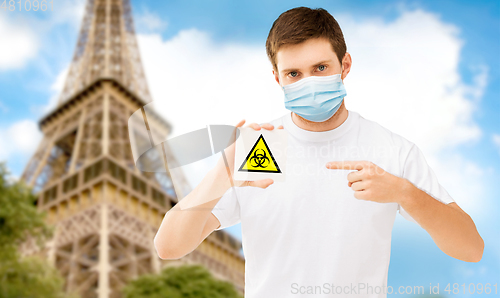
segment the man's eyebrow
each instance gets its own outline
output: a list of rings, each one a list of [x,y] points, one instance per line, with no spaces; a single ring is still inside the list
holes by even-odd
[[[333,61],[330,59],[328,60],[324,60],[317,63],[312,66],[312,68],[314,68],[320,65],[325,63]],[[297,68],[289,68],[281,71],[283,72],[281,73],[285,73],[298,70]]]

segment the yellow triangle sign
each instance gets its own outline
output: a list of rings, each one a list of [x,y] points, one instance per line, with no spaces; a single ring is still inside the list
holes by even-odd
[[[266,142],[261,134],[241,166],[240,165],[239,171],[250,172],[282,173],[268,146]]]

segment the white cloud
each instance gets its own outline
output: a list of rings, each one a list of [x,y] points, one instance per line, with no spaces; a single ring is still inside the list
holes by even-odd
[[[492,168],[482,168],[477,164],[459,153],[455,152],[446,154],[427,154],[426,158],[429,164],[438,177],[440,183],[454,199],[461,208],[465,211],[475,220],[482,220],[483,214],[490,204],[488,200],[489,189],[484,182],[493,173]]]
[[[167,22],[163,20],[155,13],[151,12],[147,9],[144,9],[140,14],[134,15],[134,19],[135,27],[136,31],[140,33],[145,33],[155,31],[161,31],[167,29]]]
[[[153,98],[158,109],[174,126],[173,136],[204,127],[208,124],[237,124],[242,118],[248,122],[267,122],[287,112],[282,103],[282,93],[271,72],[271,66],[266,57],[264,47],[231,43],[215,44],[208,33],[193,29],[180,31],[173,39],[163,41],[158,34],[138,35],[142,60]]]
[[[85,4],[85,0],[74,0],[72,1],[64,1],[57,3],[57,7],[54,7],[54,12],[50,18],[40,18],[35,15],[18,14],[10,15],[2,10],[0,12],[0,41],[2,45],[0,48],[0,71],[21,68],[31,59],[35,58],[41,47],[40,41],[56,26],[63,24],[70,24],[76,31],[79,27],[82,20]]]
[[[485,196],[477,196],[485,190],[481,178],[485,173],[474,162],[459,154],[456,149],[458,145],[478,140],[483,133],[472,117],[487,83],[487,67],[477,66],[472,85],[464,84],[459,72],[460,52],[463,42],[459,37],[459,30],[455,26],[444,23],[436,15],[420,10],[404,11],[393,21],[387,23],[379,19],[355,20],[346,15],[337,17],[342,27],[353,61],[351,72],[345,81],[347,91],[346,106],[367,118],[377,122],[417,144],[422,150],[441,182],[464,210],[474,212],[484,205]],[[143,34],[138,36],[141,54],[152,95],[160,112],[175,126],[172,137],[190,131],[201,128],[208,124],[235,124],[244,117],[248,123],[255,122],[259,123],[271,121],[287,112],[283,104],[283,95],[271,72],[271,65],[266,56],[264,44],[250,45],[231,43],[217,44],[212,41],[210,34],[196,29],[182,30],[170,40],[162,40],[158,34]],[[190,181],[198,182],[206,171],[185,171],[190,176]],[[206,169],[213,167],[215,158],[206,163]],[[192,167],[200,170],[202,165],[198,164]]]
[[[499,154],[500,152],[500,134],[493,134],[492,136],[492,140],[494,144],[498,150]]]
[[[360,23],[347,16],[339,17],[353,62],[351,72],[345,80],[347,92],[346,106],[361,113],[365,118],[374,120],[418,144],[424,152],[435,153],[443,149],[479,139],[482,131],[472,118],[485,86],[487,78],[487,68],[483,66],[477,70],[473,85],[467,85],[462,81],[458,68],[460,60],[460,52],[463,42],[459,37],[458,27],[441,22],[436,15],[420,10],[410,12],[405,11],[394,21],[387,23],[377,19],[367,20]]]
[[[34,58],[39,47],[38,41],[34,33],[26,24],[20,23],[14,24],[11,19],[6,17],[4,13],[0,19],[0,39],[2,46],[0,46],[0,71],[3,71],[11,69],[21,68],[26,64],[28,60]]]
[[[67,75],[69,68],[69,64],[62,69],[61,69],[51,86],[50,85],[51,96],[48,102],[45,106],[42,107],[42,113],[46,113],[50,111],[56,107],[58,103],[59,97],[64,86]]]
[[[57,13],[54,13],[50,19],[51,25],[69,24],[76,28],[80,28],[80,27],[86,6],[86,0],[73,0],[67,1],[59,1],[57,4],[58,5],[57,9]],[[54,11],[56,8],[54,7]]]
[[[4,129],[0,128],[0,150],[0,160],[7,160],[15,156],[19,157],[28,158],[35,151],[42,136],[36,123],[31,120],[21,120],[16,122]]]

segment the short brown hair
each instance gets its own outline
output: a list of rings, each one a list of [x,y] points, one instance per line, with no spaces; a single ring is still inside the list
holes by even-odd
[[[277,72],[277,66],[276,55],[279,49],[286,45],[293,45],[298,44],[312,38],[324,37],[330,41],[333,51],[335,52],[340,63],[347,50],[346,45],[341,28],[333,16],[327,10],[320,8],[313,9],[306,7],[296,7],[281,14],[274,22],[270,30],[266,43],[266,50],[268,57],[272,64],[274,70]]]

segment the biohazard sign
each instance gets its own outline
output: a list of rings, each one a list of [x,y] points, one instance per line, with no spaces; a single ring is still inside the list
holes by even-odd
[[[251,172],[282,173],[273,155],[262,134],[261,134],[243,162],[238,171]]]

